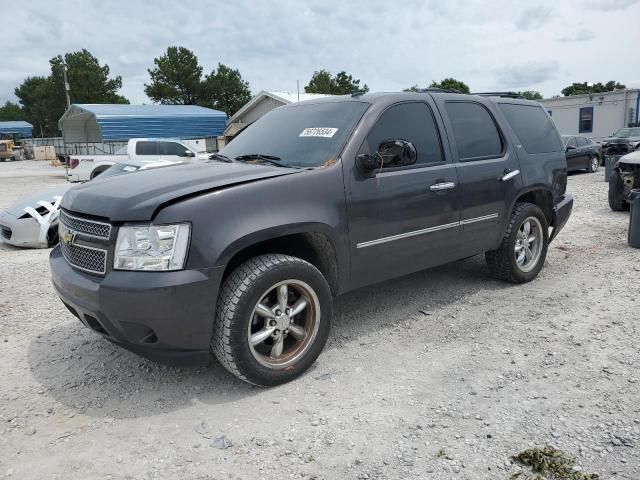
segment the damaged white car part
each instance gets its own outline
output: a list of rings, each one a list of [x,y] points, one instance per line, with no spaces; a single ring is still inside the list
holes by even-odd
[[[51,243],[55,243],[54,239],[51,238],[50,232],[56,232],[55,228],[52,229],[57,223],[59,215],[59,210],[62,197],[61,195],[54,197],[54,202],[53,204],[44,200],[38,201],[37,204],[47,210],[47,213],[43,215],[34,208],[29,206],[22,209],[39,223],[40,228],[38,234],[37,241],[39,248],[47,248]]]

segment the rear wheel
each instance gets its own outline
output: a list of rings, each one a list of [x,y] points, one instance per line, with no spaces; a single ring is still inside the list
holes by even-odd
[[[297,377],[309,368],[321,353],[329,334],[332,314],[332,298],[328,284],[319,270],[304,260],[286,255],[270,254],[253,258],[236,268],[224,281],[218,302],[211,347],[215,356],[224,367],[242,380],[261,386],[273,386],[287,382]]]
[[[496,278],[514,283],[525,283],[534,279],[542,268],[545,260],[549,241],[548,232],[548,225],[545,215],[537,205],[529,203],[517,203],[514,209],[501,244],[498,249],[486,252],[485,256],[487,264],[492,275]]]
[[[624,194],[624,185],[621,176],[617,171],[613,171],[609,179],[608,201],[610,208],[614,211],[626,211],[630,210],[630,206],[626,200]]]
[[[600,163],[598,157],[595,155],[593,155],[590,160],[590,165],[589,163],[588,171],[591,173],[597,172],[599,168]]]

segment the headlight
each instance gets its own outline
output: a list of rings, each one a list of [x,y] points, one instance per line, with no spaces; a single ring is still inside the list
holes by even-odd
[[[163,225],[123,226],[119,229],[114,257],[113,269],[118,270],[163,271],[179,270],[183,269],[188,248],[190,233],[190,224]]]

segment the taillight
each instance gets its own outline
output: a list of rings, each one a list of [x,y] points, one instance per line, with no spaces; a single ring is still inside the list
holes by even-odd
[[[79,159],[73,158],[72,157],[69,161],[69,165],[70,169],[72,169],[76,168],[79,164]]]

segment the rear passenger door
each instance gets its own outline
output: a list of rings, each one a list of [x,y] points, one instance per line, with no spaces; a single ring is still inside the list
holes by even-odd
[[[585,169],[589,167],[591,154],[591,148],[586,138],[581,136],[577,136],[576,139],[577,143],[578,157],[578,168]]]
[[[496,247],[502,230],[498,227],[508,221],[511,206],[521,189],[522,185],[517,154],[506,138],[487,103],[471,100],[461,100],[457,99],[439,99],[439,107],[444,116],[452,147],[459,183],[458,195],[461,214],[461,248],[470,256]]]

